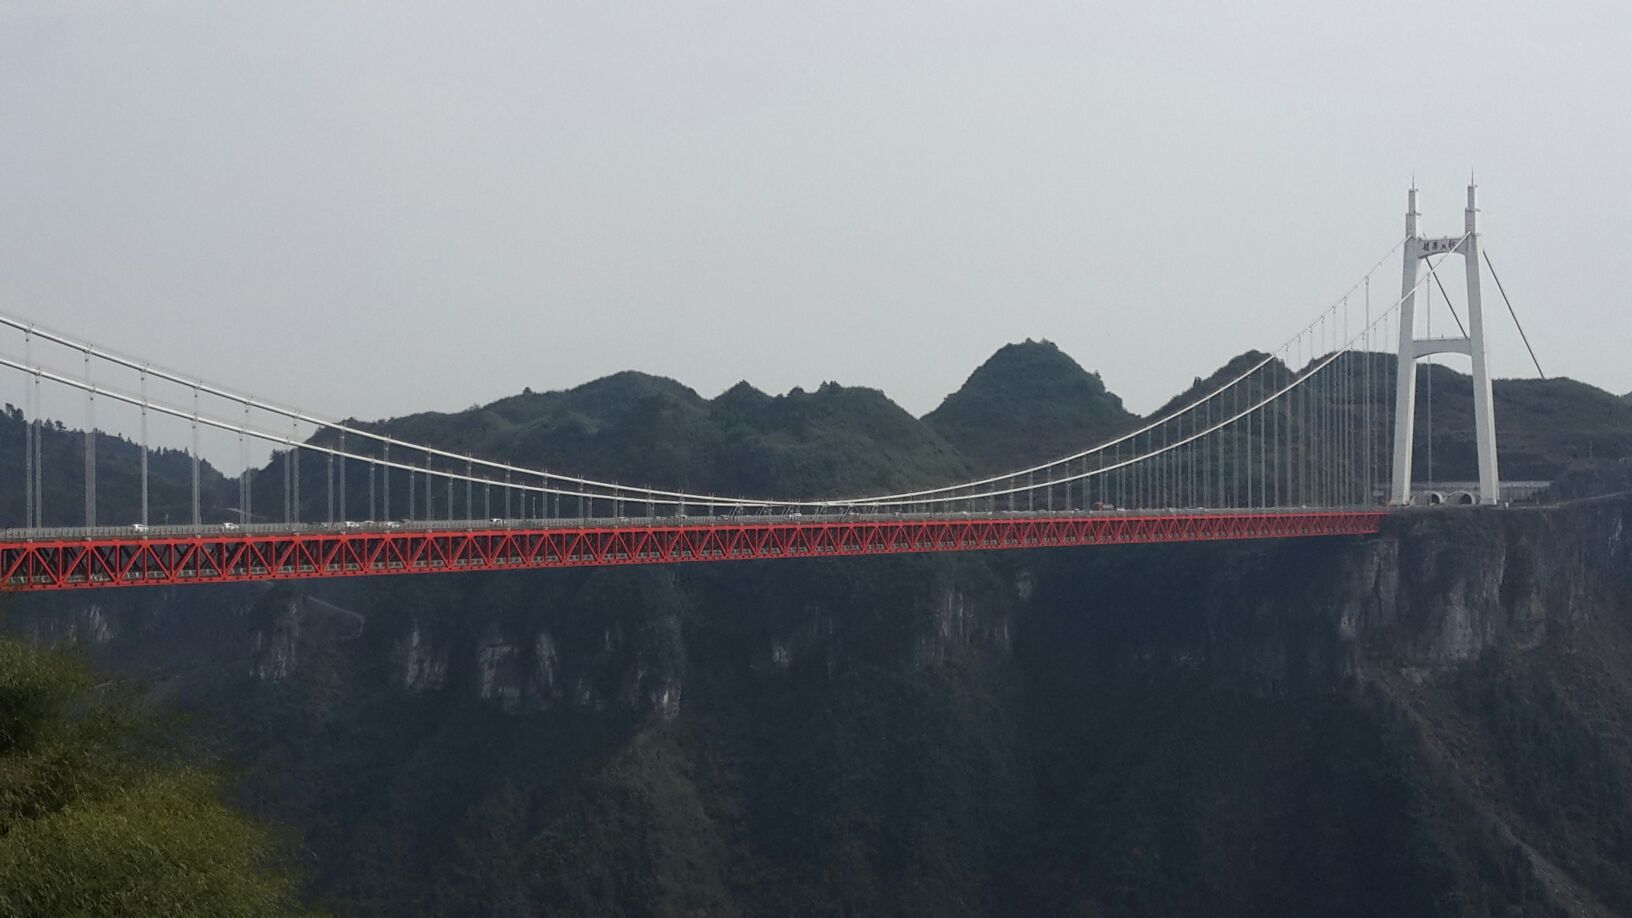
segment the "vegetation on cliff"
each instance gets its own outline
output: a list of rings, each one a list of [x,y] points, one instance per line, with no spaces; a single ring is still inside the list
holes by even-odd
[[[0,638],[0,915],[167,916],[282,916],[297,913],[293,881],[275,869],[276,848],[270,837],[221,805],[219,780],[194,766],[166,759],[158,736],[130,705],[110,698],[119,685],[94,683],[86,668],[67,651],[40,652],[10,638]]]

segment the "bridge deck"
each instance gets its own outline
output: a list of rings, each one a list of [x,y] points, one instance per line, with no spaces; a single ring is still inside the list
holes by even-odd
[[[1131,511],[882,517],[749,517],[706,520],[610,520],[520,524],[487,523],[459,528],[426,524],[365,528],[354,524],[267,532],[213,528],[185,533],[96,529],[84,535],[0,532],[0,588],[22,591],[593,566],[875,555],[908,553],[1358,535],[1378,532],[1386,512],[1375,508],[1331,510]]]

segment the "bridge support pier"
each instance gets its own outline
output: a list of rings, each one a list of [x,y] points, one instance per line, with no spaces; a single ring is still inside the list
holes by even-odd
[[[1480,289],[1480,245],[1477,224],[1476,185],[1468,185],[1464,235],[1460,237],[1422,237],[1418,233],[1417,188],[1409,189],[1398,343],[1394,447],[1390,499],[1394,505],[1410,504],[1415,422],[1417,362],[1438,352],[1462,354],[1471,358],[1480,502],[1493,503],[1500,499],[1491,378],[1489,374]],[[1466,336],[1417,339],[1415,331],[1416,292],[1420,285],[1421,262],[1432,256],[1458,254],[1464,257],[1469,320]]]

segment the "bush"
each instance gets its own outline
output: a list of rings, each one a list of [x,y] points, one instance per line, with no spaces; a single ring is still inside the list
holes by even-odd
[[[290,878],[270,869],[276,849],[267,835],[220,804],[218,783],[207,772],[173,762],[135,708],[99,691],[80,660],[65,652],[40,652],[14,640],[0,638],[0,915],[152,916],[286,915],[298,912]]]

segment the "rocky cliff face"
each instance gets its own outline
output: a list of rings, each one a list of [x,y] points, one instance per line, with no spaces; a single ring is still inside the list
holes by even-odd
[[[1147,559],[1086,555],[1063,565],[1041,565],[1046,592],[1036,601],[1046,608],[1074,608],[1087,618],[1127,619],[1116,635],[1134,643],[1109,645],[1119,665],[1135,665],[1159,647],[1184,665],[1207,668],[1212,676],[1257,695],[1334,692],[1386,671],[1428,676],[1474,661],[1489,652],[1525,651],[1615,613],[1632,595],[1632,560],[1625,531],[1631,501],[1598,501],[1561,509],[1520,508],[1409,511],[1394,518],[1380,537],[1339,542],[1270,543],[1149,549]]]
[[[1562,510],[1488,510],[1442,515],[1423,513],[1398,524],[1395,604],[1379,603],[1373,646],[1378,652],[1432,667],[1464,663],[1494,649],[1532,649],[1550,636],[1565,636],[1625,601],[1632,559],[1625,536],[1627,504],[1603,501]]]
[[[1632,909],[1632,720],[1632,621],[1632,501],[1604,501],[1555,510],[1445,510],[1400,514],[1380,538],[613,570],[79,595],[19,601],[13,619],[42,638],[71,636],[129,672],[162,676],[180,704],[213,712],[244,775],[245,800],[292,822],[315,855],[313,889],[345,912],[457,911],[508,896],[514,910],[808,912],[838,901],[860,911],[1171,913],[1353,911],[1371,913]]]
[[[1552,509],[1402,513],[1379,539],[1140,550],[1052,560],[1040,568],[1038,600],[1022,609],[1017,659],[1033,676],[1030,702],[1052,731],[1037,769],[1041,786],[1065,802],[1040,860],[1064,880],[1045,905],[1107,913],[1425,913],[1612,914],[1632,907],[1626,860],[1632,820],[1632,720],[1620,712],[1632,703],[1632,558],[1626,536],[1632,503],[1623,499]]]

